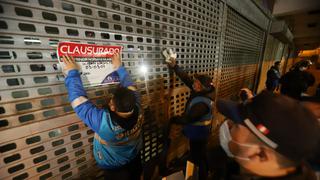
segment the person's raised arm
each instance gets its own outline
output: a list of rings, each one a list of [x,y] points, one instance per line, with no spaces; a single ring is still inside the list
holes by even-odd
[[[96,132],[100,131],[99,130],[103,114],[105,111],[102,109],[97,108],[94,104],[89,101],[85,90],[83,86],[79,71],[78,72],[79,67],[76,63],[73,57],[67,56],[63,56],[62,60],[64,63],[64,68],[63,70],[66,75],[65,81],[65,85],[67,89],[68,93],[68,99],[71,104],[71,105],[76,113],[82,121],[86,124],[93,130]]]
[[[136,97],[136,101],[139,107],[141,106],[140,94],[137,92],[137,88],[135,83],[134,83],[130,77],[128,72],[126,70],[121,64],[121,60],[120,55],[119,53],[115,53],[113,57],[112,58],[112,62],[114,70],[116,70],[119,76],[120,80],[120,85],[129,89],[133,91],[134,91],[135,97]]]
[[[177,54],[172,51],[172,49],[166,49],[161,53],[164,55],[166,63],[167,63],[171,70],[172,68],[176,74],[183,82],[184,83],[191,89],[193,89],[193,82],[192,78],[177,65],[176,60]]]

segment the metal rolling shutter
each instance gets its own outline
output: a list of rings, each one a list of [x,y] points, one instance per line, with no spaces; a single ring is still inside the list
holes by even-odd
[[[179,55],[179,64],[185,69],[190,70],[190,74],[199,73],[205,73],[214,76],[219,58],[221,35],[221,24],[224,4],[216,0],[171,0],[152,0],[148,1],[134,0],[23,0],[18,1],[0,0],[0,7],[0,114],[0,179],[66,179],[79,177],[95,165],[92,155],[91,143],[93,139],[93,132],[78,120],[67,100],[63,77],[56,65],[56,46],[58,41],[73,41],[85,43],[108,44],[118,44],[123,46],[124,50],[122,58],[124,65],[139,85],[143,97],[144,105],[149,104],[152,116],[147,116],[147,122],[144,126],[144,140],[143,159],[145,163],[161,152],[163,146],[155,141],[161,137],[161,131],[157,130],[168,117],[183,112],[187,97],[189,92],[176,77],[170,74],[167,67],[164,63],[160,51],[165,47],[175,48]],[[105,100],[114,87],[88,88],[88,96],[100,106],[105,106]],[[139,66],[142,62],[150,68],[146,77],[139,73]]]
[[[225,97],[234,96],[238,93],[240,89],[244,87],[253,88],[258,71],[259,60],[261,52],[262,51],[264,31],[254,24],[242,16],[232,8],[228,7],[227,10],[226,28],[225,31],[224,40],[223,55],[220,67],[221,67],[221,71],[219,87],[219,97]]]

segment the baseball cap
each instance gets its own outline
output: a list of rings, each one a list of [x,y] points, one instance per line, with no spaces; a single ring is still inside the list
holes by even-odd
[[[205,91],[209,91],[210,92],[214,90],[215,89],[213,84],[212,79],[211,77],[207,75],[203,75],[195,74],[194,77],[198,80],[199,80]]]
[[[314,114],[304,107],[297,101],[286,96],[280,95],[265,91],[264,91],[253,98],[246,104],[240,104],[236,102],[228,100],[217,100],[217,107],[218,111],[228,118],[236,123],[244,125],[257,137],[263,142],[276,151],[288,158],[296,162],[300,162],[318,153],[317,150],[320,144],[320,125]]]

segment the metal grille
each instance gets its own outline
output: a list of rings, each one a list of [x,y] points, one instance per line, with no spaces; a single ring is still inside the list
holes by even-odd
[[[92,155],[92,131],[79,121],[67,101],[64,78],[56,65],[57,61],[56,46],[59,41],[71,41],[85,43],[123,45],[124,49],[122,57],[124,65],[137,83],[142,94],[144,105],[150,104],[151,114],[148,118],[160,123],[144,124],[144,141],[143,158],[146,163],[162,151],[162,145],[154,142],[161,138],[161,123],[167,120],[169,116],[181,114],[184,110],[185,103],[189,93],[178,78],[170,73],[160,53],[163,47],[173,47],[178,54],[178,63],[191,74],[198,73],[204,73],[214,76],[219,57],[221,25],[224,4],[217,0],[190,1],[186,0],[152,0],[148,1],[134,0],[25,0],[16,1],[0,0],[0,73],[1,77],[0,98],[0,179],[65,179],[78,177],[95,164]],[[101,107],[105,105],[105,101],[113,87],[100,87],[87,89],[89,98]],[[138,70],[141,64],[147,65],[149,71],[145,77]]]
[[[227,7],[227,12],[226,25],[223,52],[223,58],[221,64],[221,73],[219,85],[219,97],[225,97],[237,95],[240,89],[244,87],[253,88],[254,83],[258,68],[258,64],[263,43],[263,38],[264,32],[258,27],[239,14],[231,8]]]

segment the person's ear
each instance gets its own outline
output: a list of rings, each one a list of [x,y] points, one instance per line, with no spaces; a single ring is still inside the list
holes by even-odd
[[[114,105],[110,105],[112,106],[109,106],[111,111],[115,112],[116,110],[115,106]]]
[[[194,90],[199,91],[201,91],[201,85],[200,81],[196,79],[194,82]]]
[[[268,149],[264,147],[259,147],[257,152],[248,158],[251,158],[249,159],[255,161],[259,161],[261,163],[266,162],[270,160],[272,155],[269,149]]]

